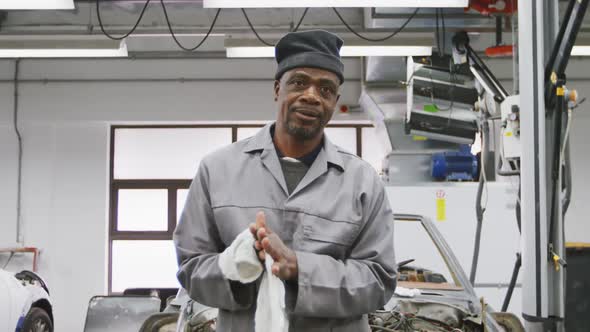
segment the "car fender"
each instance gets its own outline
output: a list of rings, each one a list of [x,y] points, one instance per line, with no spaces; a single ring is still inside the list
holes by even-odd
[[[25,317],[34,303],[42,299],[47,301],[51,304],[49,296],[43,288],[35,284],[29,284],[23,285],[22,281],[15,278],[13,273],[0,269],[0,294],[8,295],[0,297],[0,331],[6,331],[11,332],[16,330],[19,324],[19,321]]]

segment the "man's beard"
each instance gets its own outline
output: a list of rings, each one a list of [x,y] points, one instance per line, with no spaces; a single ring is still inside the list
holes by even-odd
[[[325,125],[324,121],[325,121],[321,115],[315,122],[314,120],[313,126],[309,127],[299,127],[291,117],[295,111],[289,111],[284,121],[284,126],[286,129],[288,134],[296,138],[304,141],[313,139],[319,135]]]

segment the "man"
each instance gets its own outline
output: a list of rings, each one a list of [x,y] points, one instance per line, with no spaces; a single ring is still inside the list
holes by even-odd
[[[395,286],[395,268],[393,246],[393,217],[380,179],[368,163],[332,144],[323,134],[324,128],[332,116],[339,97],[338,90],[343,81],[343,65],[338,54],[343,40],[329,32],[316,30],[286,34],[277,44],[275,52],[278,65],[274,86],[274,97],[279,109],[276,122],[267,126],[254,136],[219,150],[205,157],[191,186],[188,198],[174,237],[180,267],[178,277],[181,284],[197,302],[219,309],[217,331],[253,332],[258,282],[244,284],[226,279],[218,266],[219,256],[241,232],[249,228],[256,239],[255,247],[262,262],[269,254],[273,259],[272,273],[284,281],[286,309],[289,319],[290,331],[325,331],[358,332],[369,331],[367,314],[383,306],[392,297]]]

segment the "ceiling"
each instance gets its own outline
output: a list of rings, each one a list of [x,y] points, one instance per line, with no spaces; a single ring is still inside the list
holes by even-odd
[[[77,0],[73,11],[8,11],[0,12],[0,36],[37,35],[45,35],[49,37],[57,35],[74,35],[82,37],[102,34],[98,19],[95,0]],[[182,54],[171,38],[169,30],[160,1],[153,0],[147,6],[143,17],[133,35],[127,42],[130,52],[142,53],[159,52],[173,54]],[[338,11],[346,23],[354,30],[372,38],[388,35],[407,21],[414,9],[396,8],[385,9],[381,8],[340,8]],[[165,4],[171,26],[176,34],[187,34],[178,38],[184,44],[196,44],[209,29],[217,11],[213,9],[203,9],[200,0],[166,0]],[[495,43],[495,18],[482,16],[475,12],[466,13],[461,9],[445,9],[445,25],[448,39],[454,31],[463,29],[475,32],[471,41],[477,51]],[[305,11],[302,7],[297,9],[248,9],[247,14],[252,24],[263,39],[272,42],[296,26]],[[133,27],[144,7],[145,0],[100,0],[100,12],[105,30],[114,35],[120,35],[129,31]],[[240,9],[223,9],[212,31],[213,35],[198,51],[205,53],[222,53],[224,38],[256,38]],[[325,29],[339,34],[348,39],[358,38],[351,33],[331,8],[309,8],[301,24],[300,30],[317,29]],[[412,38],[419,35],[433,35],[436,28],[435,9],[421,9],[396,38]],[[502,24],[504,42],[511,43],[511,19],[505,19]],[[582,28],[582,35],[590,33],[590,17],[587,16]]]

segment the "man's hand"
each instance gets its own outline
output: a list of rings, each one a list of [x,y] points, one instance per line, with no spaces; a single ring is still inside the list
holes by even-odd
[[[256,223],[250,224],[249,228],[256,239],[254,246],[257,251],[260,260],[264,261],[267,254],[271,256],[274,261],[272,268],[272,273],[279,278],[283,280],[297,280],[298,272],[297,258],[295,253],[286,246],[276,233],[273,233],[266,225],[265,217],[264,213],[261,211],[256,214]]]

